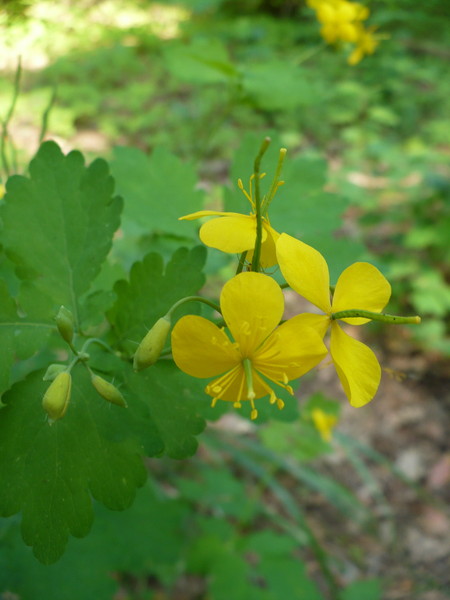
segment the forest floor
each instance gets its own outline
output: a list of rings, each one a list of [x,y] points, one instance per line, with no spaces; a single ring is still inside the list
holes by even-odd
[[[450,596],[450,439],[450,364],[440,357],[418,352],[413,354],[409,342],[396,331],[381,340],[384,348],[376,353],[385,369],[379,390],[374,400],[363,409],[355,409],[345,402],[338,430],[372,448],[386,459],[386,464],[372,462],[370,470],[378,486],[378,496],[350,469],[345,455],[336,452],[320,460],[320,467],[349,488],[373,510],[377,530],[369,534],[344,521],[336,522],[337,514],[328,503],[312,497],[308,512],[315,532],[326,549],[348,568],[347,575],[353,579],[357,569],[357,578],[380,577],[384,583],[383,600],[448,600]],[[344,399],[334,369],[319,370],[308,391],[324,390],[332,397]],[[358,549],[357,554],[342,557],[342,548]]]

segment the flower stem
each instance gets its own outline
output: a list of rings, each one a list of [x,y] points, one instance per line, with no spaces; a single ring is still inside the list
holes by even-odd
[[[3,167],[7,179],[10,174],[10,167],[7,155],[6,144],[9,142],[12,154],[14,151],[14,147],[9,137],[8,128],[9,123],[13,115],[15,108],[17,99],[19,95],[22,70],[21,63],[21,57],[19,56],[15,75],[13,95],[9,109],[5,118],[1,125],[0,146],[0,154]]]
[[[248,251],[247,250],[243,252],[242,252],[240,256],[238,266],[236,271],[236,275],[242,272],[244,267],[247,254]]]
[[[209,306],[221,314],[220,306],[213,302],[203,297],[199,296],[189,296],[184,298],[183,298],[174,304],[169,310],[165,316],[170,319],[173,312],[180,306],[187,302],[196,301],[201,302]]]
[[[348,309],[350,310],[341,311],[331,314],[331,318],[334,320],[348,318],[366,318],[371,320],[394,324],[419,324],[422,319],[418,316],[405,317],[362,310],[356,309]]]
[[[252,262],[252,270],[256,272],[260,271],[260,261],[262,238],[262,215],[261,206],[260,183],[260,166],[262,158],[268,148],[271,141],[270,137],[266,137],[263,141],[254,162],[255,199],[256,227],[256,239]]]
[[[285,156],[286,156],[287,150],[286,148],[281,148],[279,152],[279,157],[277,166],[275,174],[268,194],[263,200],[261,210],[263,216],[266,216],[270,204],[275,194],[278,189],[284,182],[280,182],[280,178]]]
[[[96,343],[101,346],[103,347],[109,352],[114,354],[114,350],[107,344],[102,340],[98,338],[89,338],[84,344],[80,352],[80,353],[84,353],[88,347],[91,343]]]

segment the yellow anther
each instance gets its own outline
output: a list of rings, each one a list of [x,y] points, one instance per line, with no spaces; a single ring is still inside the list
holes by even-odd
[[[281,410],[283,409],[285,405],[284,401],[279,398],[276,399],[278,409]]]
[[[236,408],[240,408],[242,407],[241,402],[237,401],[233,403],[233,407]]]
[[[256,409],[252,409],[250,417],[251,417],[251,420],[256,420],[258,415],[258,411]]]

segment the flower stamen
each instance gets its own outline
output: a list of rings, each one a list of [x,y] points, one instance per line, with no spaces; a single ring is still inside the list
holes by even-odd
[[[205,389],[206,393],[213,395],[216,400],[221,399],[225,395],[227,391],[235,381],[238,372],[240,368],[240,365],[237,365],[231,370],[226,373],[218,379],[207,385]]]

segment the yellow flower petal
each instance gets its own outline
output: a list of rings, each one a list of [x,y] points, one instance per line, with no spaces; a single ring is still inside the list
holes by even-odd
[[[239,344],[242,357],[247,358],[251,355],[280,322],[284,309],[284,297],[279,285],[270,277],[261,273],[249,272],[243,272],[229,280],[223,287],[220,300],[223,317],[232,334],[235,341]]]
[[[331,323],[330,318],[326,315],[311,313],[302,313],[295,316],[296,321],[298,321],[298,325],[307,328],[312,328],[317,331],[321,338],[323,339]]]
[[[381,312],[389,300],[391,293],[391,287],[389,283],[377,268],[368,263],[362,262],[357,262],[344,270],[338,279],[333,297],[332,306],[332,312],[337,312],[345,310],[356,309],[366,310],[374,312]],[[359,325],[368,322],[369,319],[361,318],[341,319],[353,325]]]
[[[310,319],[303,318],[311,315],[297,315],[284,323],[274,331],[254,354],[252,361],[253,366],[264,375],[274,381],[280,381],[286,383],[290,380],[296,379],[304,374],[314,367],[327,355],[328,351],[322,340],[322,336],[314,329],[304,324]],[[328,317],[321,315],[315,315],[325,323],[325,330],[328,323]]]
[[[352,406],[361,407],[370,401],[374,396],[378,388],[381,376],[381,368],[375,355],[369,347],[346,334],[337,323],[332,323],[330,350],[337,373],[346,394]]]
[[[200,316],[188,315],[178,321],[172,331],[172,350],[174,361],[181,370],[192,376],[200,378],[212,377],[234,368],[241,360],[239,353],[223,330],[219,329],[216,325]]]
[[[225,212],[221,211],[203,210],[204,211],[199,211],[181,217],[177,220],[193,220],[209,216],[243,216],[239,213]]]
[[[223,216],[219,218],[210,220],[201,226],[200,233],[200,239],[206,245],[228,253],[240,253],[246,250],[253,249],[256,241],[256,219],[254,215],[237,215],[235,216]],[[262,240],[264,241],[267,236],[267,232],[263,228],[263,233]]]
[[[331,307],[329,287],[329,273],[327,263],[321,254],[316,250],[310,246],[284,233],[279,238],[276,246],[278,262],[281,270],[287,282],[294,290],[326,313],[331,312]]]

